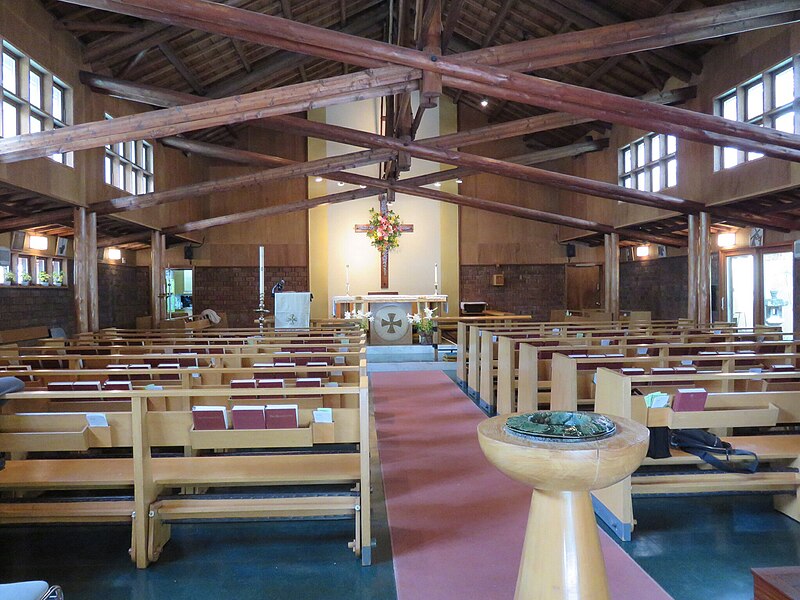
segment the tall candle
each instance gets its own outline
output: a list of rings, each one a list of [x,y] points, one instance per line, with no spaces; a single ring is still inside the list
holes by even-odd
[[[259,246],[259,290],[260,298],[264,298],[265,288],[265,282],[264,259],[264,246]]]
[[[437,288],[438,286],[438,263],[435,263],[434,268],[434,284]]]
[[[346,264],[345,269],[346,267],[346,285],[349,285],[349,264]]]

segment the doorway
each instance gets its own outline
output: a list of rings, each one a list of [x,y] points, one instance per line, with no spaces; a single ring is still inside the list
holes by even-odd
[[[726,280],[723,301],[723,311],[727,320],[735,322],[739,327],[751,327],[757,325],[779,326],[784,333],[792,333],[793,327],[793,254],[788,247],[775,247],[773,248],[752,248],[722,253],[723,271]]]
[[[191,316],[193,313],[193,304],[192,300],[193,292],[193,269],[165,269],[165,307],[167,318],[186,316]]]
[[[602,266],[597,264],[575,265],[568,264],[566,270],[567,309],[571,310],[590,309],[599,309],[602,305]]]

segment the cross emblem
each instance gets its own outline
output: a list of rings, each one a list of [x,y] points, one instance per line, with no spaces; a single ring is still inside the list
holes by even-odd
[[[388,273],[389,261],[389,252],[384,250],[381,254],[381,289],[389,289],[389,277]],[[380,215],[386,216],[388,209],[388,202],[386,194],[382,194],[380,201]],[[356,224],[354,230],[358,233],[368,233],[371,229],[369,225],[363,224]],[[400,230],[405,233],[410,233],[414,231],[414,226],[409,224],[404,224],[400,226]]]
[[[293,314],[292,314],[288,317],[287,321],[291,324],[294,325],[297,321],[298,320],[296,316]]]
[[[388,313],[389,319],[381,319],[381,325],[387,328],[388,333],[393,334],[397,333],[395,327],[400,327],[403,323],[402,321],[396,318],[397,317],[396,313]]]

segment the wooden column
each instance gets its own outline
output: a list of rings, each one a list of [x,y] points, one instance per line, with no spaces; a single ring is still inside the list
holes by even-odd
[[[153,231],[151,235],[151,266],[150,270],[151,282],[151,315],[153,323],[153,327],[157,328],[164,317],[164,304],[163,300],[164,284],[163,268],[165,245],[165,236],[159,231]]]
[[[605,263],[604,268],[605,290],[605,310],[611,313],[612,319],[619,319],[619,235],[616,233],[604,234],[605,250]]]
[[[89,212],[86,218],[87,236],[87,286],[86,290],[88,315],[88,325],[90,331],[97,331],[100,329],[99,320],[99,301],[98,278],[97,241],[97,215],[93,212]]]
[[[699,218],[699,226],[697,236],[698,251],[697,249],[698,265],[697,271],[698,285],[697,304],[698,314],[697,321],[699,325],[710,323],[711,317],[710,286],[711,282],[711,271],[710,256],[711,252],[710,221],[709,213],[705,212],[701,212]]]
[[[687,293],[687,319],[696,320],[698,312],[697,307],[698,289],[697,291],[698,279],[697,236],[697,216],[691,213],[688,217],[688,254],[687,258],[688,268]]]
[[[85,208],[79,207],[74,209],[74,245],[73,278],[72,284],[73,289],[76,329],[77,334],[88,332],[90,327],[88,313],[89,309],[88,298],[89,248],[87,226],[87,212]]]

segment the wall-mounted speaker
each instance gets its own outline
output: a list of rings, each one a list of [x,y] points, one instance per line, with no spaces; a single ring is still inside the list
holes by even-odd
[[[193,260],[193,246],[189,245],[185,246],[184,247],[184,259],[189,261]]]
[[[566,244],[565,249],[566,247],[566,256],[569,258],[574,258],[576,255],[576,246],[573,244]]]

